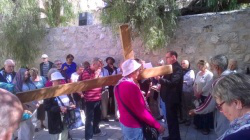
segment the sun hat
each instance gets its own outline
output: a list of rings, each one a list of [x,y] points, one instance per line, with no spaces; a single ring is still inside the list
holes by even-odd
[[[125,61],[122,65],[122,72],[123,70],[122,76],[126,76],[130,74],[135,71],[141,67],[141,64],[140,64],[134,60],[133,59],[129,59]]]
[[[40,57],[43,58],[48,58],[48,55],[46,54],[44,54]]]
[[[60,72],[55,72],[51,74],[51,81],[60,80],[64,79],[64,78]]]

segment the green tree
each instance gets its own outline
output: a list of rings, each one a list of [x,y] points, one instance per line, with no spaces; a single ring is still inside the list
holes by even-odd
[[[177,18],[178,12],[175,0],[106,0],[107,6],[102,10],[101,17],[102,23],[110,25],[114,28],[117,28],[117,25],[126,23],[130,24],[134,31],[138,32],[144,41],[146,49],[151,50],[164,47],[168,43],[176,28],[177,24],[176,22]]]
[[[13,58],[18,63],[22,66],[26,66],[27,64],[31,65],[34,61],[37,56],[40,52],[40,49],[38,45],[43,38],[46,34],[46,30],[45,26],[48,25],[52,27],[64,26],[68,24],[71,19],[75,17],[73,10],[72,5],[68,0],[45,0],[45,9],[42,9],[39,7],[38,0],[1,0],[0,7],[0,14],[1,24],[0,28],[1,32],[0,36],[1,38],[1,42],[0,46],[1,50],[0,54],[2,58],[0,59]],[[45,20],[41,18],[41,13],[44,13],[46,16]]]
[[[182,8],[181,11],[181,15],[189,15],[205,13],[210,12],[216,12],[227,11],[240,9],[249,7],[249,5],[248,3],[247,5],[247,0],[192,0],[187,7]],[[249,0],[248,2],[249,4]]]
[[[45,21],[46,19],[46,23],[51,27],[65,26],[68,25],[69,22],[76,17],[76,14],[74,12],[73,6],[71,2],[68,1],[70,0],[44,0],[43,5],[44,3],[44,9],[40,9],[42,13],[44,13],[46,16]]]
[[[40,19],[40,14],[38,5],[37,1],[31,0],[21,0],[15,1],[5,0],[1,0],[0,7],[0,11],[2,18],[1,22],[2,38],[0,46],[3,51],[3,54],[5,58],[7,57],[12,58],[18,63],[23,66],[25,66],[28,64],[32,64],[34,60],[39,52],[38,44],[43,38],[45,34],[45,29]]]

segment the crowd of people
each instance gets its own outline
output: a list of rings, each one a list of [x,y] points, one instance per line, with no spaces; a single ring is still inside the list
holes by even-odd
[[[106,57],[107,66],[100,58],[95,58],[90,62],[85,61],[81,64],[75,64],[73,54],[67,55],[65,64],[58,60],[52,62],[48,60],[48,55],[44,54],[41,57],[40,71],[36,68],[21,68],[15,73],[15,62],[9,58],[4,62],[4,66],[0,71],[0,96],[1,106],[4,111],[0,111],[0,138],[6,139],[31,140],[34,136],[34,132],[44,129],[48,129],[51,140],[66,140],[71,138],[69,131],[77,127],[85,126],[85,139],[89,140],[95,137],[101,137],[107,135],[98,127],[101,121],[108,122],[112,117],[120,123],[124,140],[141,140],[146,139],[152,135],[157,137],[165,132],[164,122],[168,125],[169,136],[161,138],[164,140],[181,140],[179,124],[184,124],[188,126],[193,123],[196,129],[200,130],[202,134],[208,135],[213,128],[219,139],[226,140],[240,139],[242,140],[250,138],[250,77],[237,67],[237,61],[233,59],[229,59],[224,55],[217,55],[208,60],[199,60],[196,65],[199,71],[195,74],[195,71],[191,69],[189,60],[183,60],[178,63],[178,54],[174,51],[167,51],[165,58],[165,64],[172,65],[173,73],[145,79],[139,79],[139,75],[145,68],[145,61],[138,59],[129,59],[121,63],[116,68],[114,57]],[[27,91],[69,83],[93,79],[117,74],[122,74],[122,77],[115,86],[109,86],[94,88],[86,91],[69,94],[38,101],[34,101],[27,103],[21,103],[12,93],[16,94]],[[164,65],[164,60],[159,60],[158,66]],[[83,123],[82,114],[86,117]],[[12,136],[16,130],[17,136]],[[74,117],[74,121],[72,121],[72,112]],[[150,131],[146,130],[149,126]]]

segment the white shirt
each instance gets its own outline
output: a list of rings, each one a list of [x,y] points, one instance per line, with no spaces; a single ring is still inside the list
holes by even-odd
[[[78,82],[79,77],[80,75],[76,73],[78,72],[73,72],[75,73],[72,73],[71,78],[71,82]]]
[[[195,77],[195,74],[193,70],[189,70],[184,76],[183,79],[184,82],[185,80],[185,84],[183,81],[183,90],[184,92],[188,92],[189,93],[193,91],[193,85]]]
[[[197,92],[204,96],[208,96],[209,94],[210,89],[213,81],[213,73],[208,70],[206,70],[206,71],[203,75],[199,75],[201,74],[201,71],[198,72],[196,76],[195,82],[194,83],[194,87]]]
[[[70,100],[67,95],[63,95],[56,97],[61,99],[61,101],[58,99],[57,100],[59,106],[64,106],[61,104],[63,103],[65,107],[66,106],[70,106]],[[62,103],[61,102],[62,101]]]

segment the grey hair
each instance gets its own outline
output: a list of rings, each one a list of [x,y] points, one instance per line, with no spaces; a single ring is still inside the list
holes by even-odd
[[[52,68],[48,71],[47,75],[49,80],[51,80],[51,74],[55,72],[61,72],[56,68]]]
[[[95,64],[98,62],[103,63],[102,59],[101,59],[97,57],[95,57],[94,59],[93,57],[92,63]]]
[[[225,71],[227,69],[228,63],[228,58],[224,55],[220,55],[222,54],[218,55],[217,55],[211,58],[210,60],[212,64],[216,65],[223,71]]]
[[[212,96],[226,102],[226,103],[231,104],[233,101],[238,100],[245,106],[250,107],[250,76],[244,74],[240,74],[238,73],[236,74],[231,74],[226,76],[217,83],[213,89],[212,94]]]
[[[5,60],[4,65],[10,64],[14,64],[15,66],[15,64],[14,60],[10,59],[6,59],[8,60]]]
[[[59,62],[63,62],[60,60],[55,60],[54,63]]]

